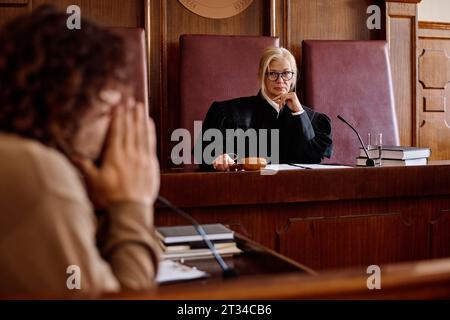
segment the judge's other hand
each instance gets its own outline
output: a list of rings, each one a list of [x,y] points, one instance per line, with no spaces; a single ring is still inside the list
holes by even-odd
[[[146,116],[143,103],[130,106],[117,106],[114,112],[109,134],[106,142],[104,158],[101,167],[96,167],[92,161],[86,158],[74,159],[74,163],[78,166],[84,175],[86,180],[90,197],[96,207],[104,209],[117,202],[137,202],[149,206],[153,204],[158,194],[160,181],[159,172],[159,166],[156,154],[156,136],[154,122]]]
[[[273,101],[277,103],[279,105],[280,109],[285,105],[287,105],[290,110],[294,113],[298,112],[303,111],[302,105],[301,104],[295,92],[288,92],[290,93],[282,94],[274,98]]]
[[[212,164],[214,169],[220,171],[229,171],[231,165],[235,164],[235,161],[227,154],[222,154],[215,159]]]

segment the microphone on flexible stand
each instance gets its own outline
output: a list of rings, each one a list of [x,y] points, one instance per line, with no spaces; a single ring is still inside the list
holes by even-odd
[[[178,208],[169,201],[162,196],[158,196],[157,201],[176,213],[188,220],[189,220],[203,240],[207,245],[209,249],[220,266],[222,270],[222,277],[227,278],[237,277],[239,274],[238,270],[235,269],[228,266],[218,252],[207,236],[202,226],[190,215],[184,211]]]
[[[351,128],[356,134],[367,157],[366,164],[367,167],[374,167],[375,165],[374,160],[370,158],[367,150],[359,134],[355,128],[351,125],[343,118],[339,115],[336,117],[343,122]]]

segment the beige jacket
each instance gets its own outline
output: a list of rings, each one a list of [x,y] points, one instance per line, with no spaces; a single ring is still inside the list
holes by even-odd
[[[110,208],[108,217],[109,221],[105,238],[101,245],[96,244],[97,220],[77,170],[63,154],[38,142],[13,135],[0,133],[0,296],[11,296],[36,295],[40,296],[53,295],[84,297],[94,297],[103,293],[114,292],[123,289],[147,289],[153,286],[159,252],[157,243],[154,236],[153,219],[153,209],[136,203],[119,203]],[[75,289],[79,278],[81,289]],[[74,271],[78,266],[80,273]]]

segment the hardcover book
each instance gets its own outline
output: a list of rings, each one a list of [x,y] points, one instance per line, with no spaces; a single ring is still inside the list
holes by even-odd
[[[165,245],[184,243],[191,242],[202,241],[203,239],[201,236],[193,226],[173,226],[169,227],[157,227],[156,231],[157,236],[162,240]],[[206,224],[202,226],[208,239],[211,240],[219,240],[234,239],[234,232],[221,224]]]
[[[409,159],[428,158],[431,154],[431,149],[429,148],[412,147],[394,146],[382,146],[382,153],[381,157],[384,159],[397,159],[404,160]],[[379,149],[369,149],[368,152],[370,158],[380,158]],[[362,148],[360,148],[360,153],[359,157],[366,158],[366,154]]]

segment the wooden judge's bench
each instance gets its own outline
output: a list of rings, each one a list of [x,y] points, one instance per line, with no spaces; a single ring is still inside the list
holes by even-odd
[[[201,172],[194,170],[167,170],[162,172],[160,194],[189,213],[201,223],[223,223],[245,236],[315,270],[361,266],[450,257],[450,161],[432,162],[428,166],[302,170],[294,171],[281,171],[274,175],[262,175],[258,172]],[[188,224],[184,219],[164,208],[156,207],[155,222],[156,226]]]

